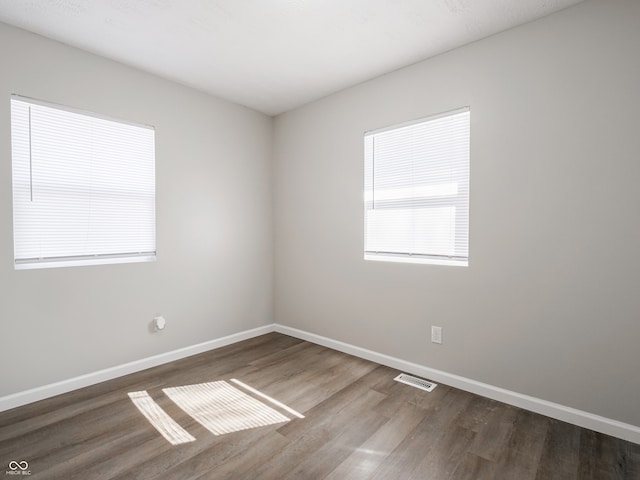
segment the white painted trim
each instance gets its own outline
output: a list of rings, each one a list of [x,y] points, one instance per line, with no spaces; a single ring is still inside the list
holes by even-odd
[[[635,443],[640,444],[640,427],[625,423],[505,389],[446,372],[410,362],[312,333],[278,324],[269,324],[263,326],[154,356],[14,394],[0,398],[0,412],[91,385],[204,352],[275,331],[287,335],[340,351],[396,369],[534,412]]]
[[[241,332],[205,342],[160,354],[65,380],[9,395],[0,398],[0,412],[57,395],[143,370],[149,368],[235,343],[274,331],[274,323]]]
[[[330,348],[431,380],[537,413],[638,444],[640,444],[640,427],[625,423],[541,399],[522,394],[453,374],[396,358],[322,336],[279,324],[275,324],[275,331],[287,335]]]

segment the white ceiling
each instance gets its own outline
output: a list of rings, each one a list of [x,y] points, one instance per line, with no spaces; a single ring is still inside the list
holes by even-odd
[[[573,5],[583,0],[19,0],[0,0],[0,20],[62,42],[142,69],[271,115],[283,112],[347,87]]]

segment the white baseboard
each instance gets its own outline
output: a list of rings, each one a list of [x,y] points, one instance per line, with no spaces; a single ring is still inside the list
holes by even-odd
[[[460,376],[403,360],[325,337],[275,323],[275,331],[281,333],[330,348],[428,379],[537,413],[559,420],[635,443],[640,444],[640,427],[607,418],[537,398],[515,392]]]
[[[69,379],[9,395],[0,398],[0,412],[57,395],[119,377],[173,361],[235,343],[274,331],[274,324],[270,324],[223,337],[198,344],[101,370]]]
[[[0,398],[0,412],[40,400],[180,359],[275,331],[287,335],[314,343],[441,383],[566,422],[635,443],[640,444],[640,427],[621,422],[544,400],[515,392],[369,350],[298,329],[278,324],[270,324],[264,326],[128,363],[10,395]]]

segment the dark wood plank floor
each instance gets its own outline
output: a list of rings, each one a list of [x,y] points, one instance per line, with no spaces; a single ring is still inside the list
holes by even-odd
[[[374,479],[532,480],[567,479],[640,479],[640,446],[442,385],[429,393],[395,382],[395,370],[300,340],[274,333],[4,412],[0,416],[0,475],[10,461],[28,461],[32,479],[278,479],[317,480]],[[292,421],[218,436],[207,431],[166,397],[161,388],[230,379],[236,378],[306,415],[301,420],[283,411]],[[194,442],[172,447],[137,410],[126,393],[145,389],[167,413],[196,438]]]

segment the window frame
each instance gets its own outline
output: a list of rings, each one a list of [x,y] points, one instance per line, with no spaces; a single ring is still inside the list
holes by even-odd
[[[364,190],[364,260],[458,266],[469,266],[469,253],[470,167],[471,132],[471,106],[465,106],[425,117],[365,132],[364,137],[364,155],[365,159]],[[412,207],[419,207],[452,206],[457,209],[463,207],[462,216],[455,215],[455,236],[465,239],[463,252],[454,251],[454,255],[428,254],[405,251],[385,251],[368,249],[368,212],[378,209],[393,209],[394,203],[398,204],[398,199],[385,200],[375,199],[375,147],[368,148],[367,143],[368,139],[376,140],[374,136],[423,124],[464,113],[468,114],[465,125],[467,144],[465,174],[458,186],[460,192],[456,195],[427,195],[401,198],[400,204],[411,198]],[[457,241],[453,240],[451,244],[453,249],[456,250]]]
[[[156,226],[156,182],[155,127],[148,125],[128,121],[76,108],[11,93],[10,100],[12,183],[12,195],[14,258],[14,269],[18,270],[125,263],[152,262],[156,260],[157,251]],[[39,186],[34,179],[35,174],[32,170],[37,161],[32,158],[32,125],[31,121],[32,107],[55,110],[54,115],[65,115],[77,122],[72,126],[78,126],[85,122],[100,126],[111,134],[108,125],[114,124],[116,128],[131,132],[128,136],[116,137],[120,141],[128,140],[134,142],[136,134],[142,135],[135,147],[142,149],[146,158],[135,165],[134,169],[142,166],[146,173],[142,177],[147,184],[144,194],[146,207],[144,217],[147,222],[147,230],[144,238],[145,242],[134,241],[140,247],[143,243],[154,248],[137,251],[101,252],[95,241],[97,237],[101,244],[105,237],[99,235],[95,237],[93,243],[89,242],[94,248],[93,253],[33,256],[25,256],[25,239],[34,239],[32,230],[44,227],[17,227],[18,223],[38,225],[38,221],[33,220],[33,214],[25,213],[25,203],[33,202],[37,192],[53,192],[79,201],[56,210],[54,216],[48,216],[46,221],[51,222],[63,217],[80,204],[92,212],[86,223],[100,225],[103,230],[107,228],[107,223],[99,224],[92,214],[97,212],[90,201],[88,205],[79,200],[78,185],[71,182],[67,184],[55,183],[53,191],[42,182]],[[132,193],[124,187],[131,186],[123,181],[112,187],[98,191],[107,202],[119,203],[121,207],[135,207],[140,205],[125,201]],[[24,114],[18,110],[23,109],[25,103],[28,108],[28,139],[25,133],[17,130],[26,126],[16,116]],[[63,124],[54,122],[40,127],[43,135],[50,134],[56,128],[60,128]],[[80,183],[80,190],[95,188],[92,180],[100,177],[100,173],[93,173],[88,178],[88,183]],[[25,186],[24,171],[28,167],[30,200],[25,200]],[[51,202],[43,201],[39,207],[34,207],[34,211],[54,205],[59,206],[65,202]],[[71,151],[78,156],[78,145],[71,143]],[[64,169],[64,164],[50,163],[47,168],[53,170],[52,165]],[[115,171],[113,164],[105,168],[113,175]],[[24,151],[25,144],[28,148],[28,156],[19,152],[21,147]],[[136,228],[130,227],[118,231],[129,233]],[[64,134],[60,134],[57,141],[65,141]],[[95,150],[86,156],[94,160]],[[77,253],[81,247],[71,242]],[[39,238],[41,243],[46,244],[41,232]],[[77,170],[69,169],[68,174],[76,174]],[[143,188],[139,191],[134,191],[133,196],[139,195]],[[93,126],[90,138],[94,138]],[[45,148],[52,148],[51,144],[46,144]],[[91,169],[85,166],[83,172]],[[45,248],[46,253],[53,251]],[[107,211],[103,206],[101,212]],[[41,163],[47,160],[38,159]],[[66,232],[70,239],[73,236]],[[13,101],[24,104],[19,105]]]

